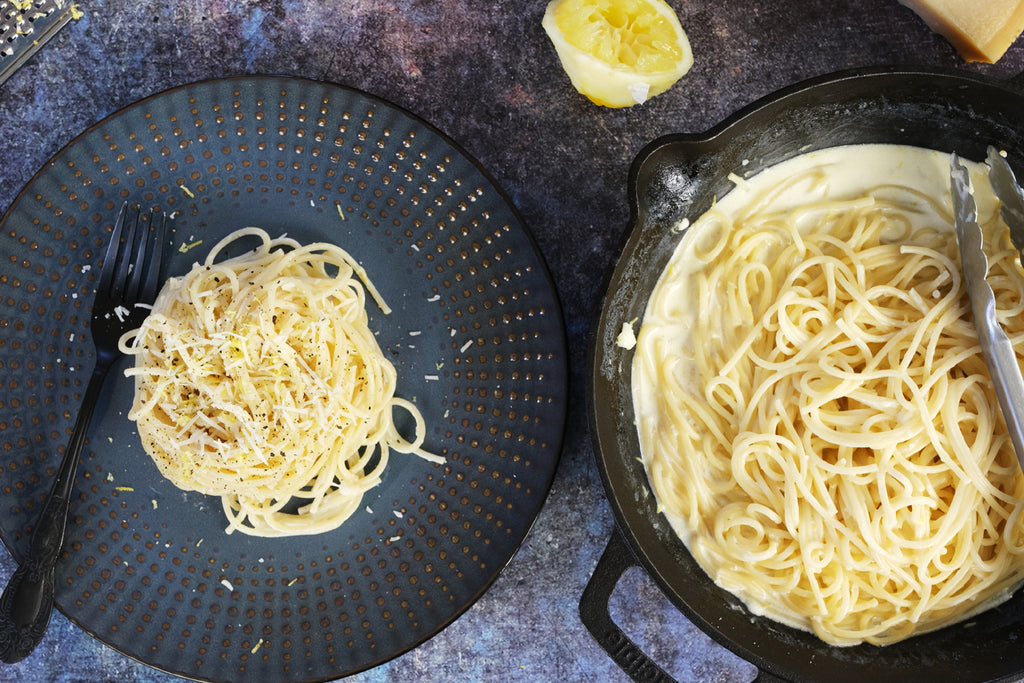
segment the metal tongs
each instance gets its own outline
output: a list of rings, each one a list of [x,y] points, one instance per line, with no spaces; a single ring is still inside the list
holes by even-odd
[[[977,221],[977,206],[972,193],[969,173],[955,153],[951,155],[951,189],[957,238],[965,281],[982,350],[1014,448],[1020,466],[1024,471],[1024,381],[1013,346],[997,321],[994,294],[987,282],[988,260],[984,252],[982,231]],[[1024,252],[1024,194],[1005,158],[991,145],[988,149],[989,182],[1001,204],[1001,216],[1009,227],[1011,239],[1018,251]]]

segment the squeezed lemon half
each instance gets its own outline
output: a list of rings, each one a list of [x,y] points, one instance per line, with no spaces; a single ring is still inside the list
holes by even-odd
[[[641,103],[669,88],[691,68],[693,59],[689,42],[674,10],[662,0],[552,0],[545,12],[542,25],[555,47],[563,67],[575,88],[597,104],[609,107],[626,107]]]

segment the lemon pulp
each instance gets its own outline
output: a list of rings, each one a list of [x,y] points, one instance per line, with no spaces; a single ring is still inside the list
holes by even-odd
[[[662,0],[553,0],[548,6],[542,24],[554,44],[564,68],[577,90],[598,104],[614,107],[630,106],[665,91],[690,69],[693,59],[688,40],[674,11]]]

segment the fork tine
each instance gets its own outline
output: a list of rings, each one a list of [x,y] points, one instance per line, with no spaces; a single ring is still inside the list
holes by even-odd
[[[129,215],[124,222],[127,230],[123,237],[124,250],[118,263],[113,280],[109,289],[110,297],[115,301],[123,301],[130,274],[133,268],[133,259],[131,255],[135,244],[139,237],[139,227],[140,223],[138,210],[130,206]]]
[[[137,220],[136,227],[133,236],[133,240],[125,246],[134,247],[130,262],[130,270],[128,274],[128,281],[122,299],[123,303],[135,303],[139,302],[140,287],[144,278],[153,268],[149,267],[152,263],[152,258],[147,264],[147,255],[151,254],[152,250],[151,242],[154,236],[153,219],[155,212],[151,212],[149,220],[143,220],[140,214]]]
[[[109,291],[112,283],[122,234],[128,211],[128,202],[124,202],[115,221],[104,258],[100,276],[100,280],[97,286],[97,291],[102,292]]]
[[[156,296],[160,283],[160,267],[163,255],[166,220],[166,214],[153,209],[150,216],[150,226],[153,244],[149,250],[149,259],[146,265],[146,273],[139,296],[139,301],[146,303],[152,303]]]

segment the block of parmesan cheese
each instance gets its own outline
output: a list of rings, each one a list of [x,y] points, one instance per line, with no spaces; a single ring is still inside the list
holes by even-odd
[[[916,12],[932,30],[946,38],[966,61],[994,63],[1003,55],[1024,29],[1024,0],[899,0],[900,3]]]

